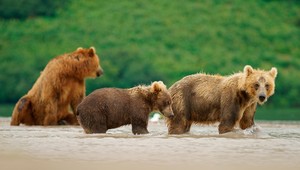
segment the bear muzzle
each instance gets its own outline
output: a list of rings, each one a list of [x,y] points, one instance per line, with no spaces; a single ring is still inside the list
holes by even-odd
[[[172,109],[167,108],[169,109],[164,109],[161,113],[165,116],[169,118],[173,118],[174,117],[174,113],[173,113]]]
[[[264,101],[266,97],[262,95],[263,96],[259,96],[259,99],[262,103]]]
[[[173,112],[169,113],[167,113],[163,112],[163,114],[164,116],[172,119],[174,116]]]
[[[174,114],[173,113],[169,115],[168,118],[172,119],[173,117],[174,119]]]
[[[261,93],[263,94],[259,94],[258,99],[259,99],[258,103],[259,101],[259,104],[264,104],[262,103],[266,102],[267,98],[265,94]]]
[[[96,76],[98,77],[102,75],[103,74],[103,70],[104,69],[100,68],[96,71]]]

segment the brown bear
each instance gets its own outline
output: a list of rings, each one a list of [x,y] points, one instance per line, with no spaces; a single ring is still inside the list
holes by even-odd
[[[75,115],[77,106],[82,100],[85,95],[85,83],[84,79],[87,77],[97,77],[102,75],[103,71],[100,65],[99,57],[97,56],[95,48],[93,47],[87,49],[79,48],[72,53],[64,54],[53,59],[48,63],[42,72],[30,91],[17,102],[12,114],[11,125],[17,125],[21,124],[30,125],[55,125],[62,124],[79,125]],[[73,113],[69,112],[72,108]]]
[[[144,134],[149,133],[147,129],[149,114],[153,111],[160,111],[164,115],[168,117],[173,116],[171,105],[171,97],[166,87],[160,80],[159,82],[154,82],[149,86],[139,86],[128,89],[111,88],[107,88],[99,89],[95,91],[90,94],[78,105],[77,110],[77,117],[80,124],[84,130],[87,134],[94,133],[106,133],[107,130],[130,124],[132,125],[132,134]]]
[[[244,71],[225,77],[217,75],[197,74],[186,76],[172,85],[169,89],[173,102],[172,107],[174,114],[174,118],[167,118],[166,122],[168,127],[169,134],[181,134],[189,132],[192,123],[210,124],[211,123],[220,122],[218,129],[220,134],[232,131],[237,122],[241,129],[245,129],[253,125],[254,125],[254,116],[256,109],[257,103],[262,104],[267,101],[270,96],[274,94],[275,84],[275,79],[277,75],[277,69],[273,67],[270,71],[258,70],[253,69],[250,65],[244,66]]]

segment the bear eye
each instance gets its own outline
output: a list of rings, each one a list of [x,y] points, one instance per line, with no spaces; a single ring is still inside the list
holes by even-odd
[[[171,102],[169,101],[167,101],[163,104],[166,106],[171,104]]]
[[[78,55],[74,57],[76,60],[80,61],[80,55],[79,57]]]
[[[256,82],[254,85],[255,90],[258,90],[259,86],[258,82],[257,84]]]
[[[269,90],[270,86],[271,85],[267,84],[265,86],[266,90]]]

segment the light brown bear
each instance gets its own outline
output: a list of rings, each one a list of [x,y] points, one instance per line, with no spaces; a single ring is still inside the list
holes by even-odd
[[[245,129],[253,125],[254,125],[254,116],[256,109],[257,103],[262,104],[267,101],[270,96],[274,94],[275,84],[275,79],[277,75],[277,69],[273,67],[270,71],[258,70],[253,69],[250,65],[244,66],[244,71],[225,77],[217,75],[197,74],[187,76],[173,84],[169,89],[173,101],[172,108],[174,112],[174,118],[167,118],[166,122],[168,126],[168,130],[169,134],[181,134],[189,132],[192,124],[193,123],[211,124],[210,123],[220,122],[218,129],[220,134],[232,131],[235,125],[238,123],[241,129]]]
[[[97,77],[102,75],[103,71],[100,65],[99,57],[97,56],[95,48],[92,47],[88,49],[79,48],[75,51],[68,54],[64,54],[53,59],[48,63],[42,72],[30,91],[17,102],[12,114],[11,125],[17,125],[21,124],[30,125],[55,125],[62,124],[79,125],[75,114],[77,105],[80,103],[85,95],[85,83],[84,79],[87,77]],[[70,113],[70,108],[74,112]]]
[[[85,132],[89,134],[92,133],[105,133],[109,129],[116,128],[125,125],[132,124],[132,134],[144,134],[149,133],[147,129],[149,114],[153,111],[160,111],[164,115],[168,117],[173,116],[171,105],[171,97],[166,87],[160,80],[159,82],[154,82],[149,86],[139,86],[128,89],[111,88],[107,88],[99,89],[95,91],[90,94],[78,105],[77,112],[77,117],[81,126],[82,126]]]

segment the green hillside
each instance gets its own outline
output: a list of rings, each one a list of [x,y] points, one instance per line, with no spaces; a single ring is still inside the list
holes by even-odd
[[[90,1],[81,0],[76,1],[69,1],[56,9],[55,14],[30,16],[24,19],[0,19],[0,84],[1,88],[0,103],[14,103],[29,90],[49,60],[57,55],[73,51],[79,47],[87,47],[94,46],[101,59],[101,64],[105,73],[103,77],[87,81],[87,93],[102,87],[129,87],[141,84],[148,84],[152,81],[162,80],[169,86],[184,76],[198,72],[204,72],[212,74],[218,73],[224,75],[243,70],[244,65],[249,64],[256,68],[268,70],[273,66],[277,67],[279,73],[276,82],[276,94],[262,107],[271,108],[300,108],[300,2],[295,0],[220,0],[181,0],[177,1],[167,0],[138,1],[132,0]]]

